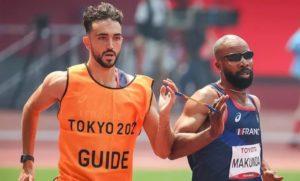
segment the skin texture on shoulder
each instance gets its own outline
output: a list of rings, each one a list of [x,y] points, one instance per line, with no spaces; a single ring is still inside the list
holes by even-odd
[[[185,105],[183,111],[178,120],[175,124],[175,131],[176,133],[181,132],[190,132],[194,133],[197,132],[200,127],[204,122],[206,118],[208,115],[208,111],[209,111],[207,107],[203,105],[200,105],[194,102],[195,101],[188,100]],[[207,104],[212,105],[214,102],[218,97],[218,95],[216,91],[211,88],[211,86],[207,86],[195,92],[192,96],[194,99]]]
[[[67,72],[65,71],[57,71],[51,73],[47,75],[43,82],[32,95],[29,99],[25,105],[25,109],[27,110],[28,109],[33,111],[40,112],[46,109],[51,106],[51,105],[57,101],[60,101],[65,91],[67,84]]]
[[[199,90],[191,97],[197,100],[211,105],[215,104],[215,108],[219,111],[216,113],[209,113],[209,109],[204,105],[200,105],[191,101],[187,101],[185,106],[183,112],[178,119],[175,124],[175,136],[171,154],[169,155],[169,159],[174,159],[191,154],[209,144],[221,134],[223,133],[224,127],[224,119],[226,115],[224,113],[227,109],[225,102],[228,98],[228,96],[221,96],[212,88],[209,85]],[[218,101],[216,104],[216,99]]]

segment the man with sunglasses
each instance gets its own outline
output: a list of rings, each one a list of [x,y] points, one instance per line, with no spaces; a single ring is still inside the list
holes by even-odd
[[[198,104],[193,101],[188,101],[185,106],[183,112],[175,124],[175,138],[169,159],[175,159],[184,156],[188,157],[189,164],[193,172],[192,181],[199,181],[216,180],[220,181],[229,180],[246,180],[257,181],[282,180],[282,177],[277,176],[269,167],[263,159],[259,113],[260,107],[260,101],[256,96],[248,94],[246,91],[251,84],[253,79],[253,54],[245,40],[235,35],[225,35],[216,41],[214,48],[214,54],[217,61],[215,64],[220,73],[220,80],[205,87],[195,92],[192,98],[204,104]],[[217,111],[211,113],[205,104],[213,105]]]

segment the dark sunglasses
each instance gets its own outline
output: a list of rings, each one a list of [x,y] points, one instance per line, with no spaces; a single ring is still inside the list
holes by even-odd
[[[227,60],[233,62],[237,62],[241,61],[242,57],[247,60],[252,59],[254,55],[253,51],[247,51],[243,53],[235,53],[229,54],[224,56]]]

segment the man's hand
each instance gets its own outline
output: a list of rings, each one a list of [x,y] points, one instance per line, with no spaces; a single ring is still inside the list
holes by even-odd
[[[164,85],[162,86],[160,90],[159,103],[159,111],[161,116],[168,116],[170,113],[173,106],[175,102],[176,98],[175,92],[179,91],[178,90],[178,89],[173,81],[169,79],[165,79],[167,80],[163,80]]]
[[[282,176],[278,176],[275,171],[271,170],[267,170],[263,172],[263,181],[279,181],[283,180],[283,177]]]
[[[215,104],[215,106],[214,106],[217,111],[218,112],[211,112],[209,113],[210,127],[210,134],[212,138],[216,138],[223,134],[224,128],[224,113],[227,108],[226,101],[229,98],[228,95],[222,95]]]
[[[33,166],[33,162],[29,160],[27,161],[23,164],[23,168],[21,172],[18,180],[21,181],[34,181]]]

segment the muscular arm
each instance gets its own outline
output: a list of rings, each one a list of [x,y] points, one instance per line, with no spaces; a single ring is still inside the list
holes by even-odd
[[[43,82],[31,96],[26,103],[23,109],[22,120],[22,134],[23,154],[33,155],[34,151],[34,145],[39,115],[42,111],[46,109],[56,102],[60,100],[65,90],[67,79],[67,72],[53,72],[46,77]],[[28,160],[23,166],[25,171],[32,169],[32,163],[30,164]]]
[[[213,141],[217,137],[212,132],[211,126],[205,126],[205,121],[208,115],[208,110],[205,106],[197,104],[192,101],[188,101],[185,106],[183,112],[177,121],[175,125],[175,139],[172,147],[172,151],[168,159],[174,159],[191,154],[200,149],[201,149]],[[192,97],[197,100],[210,104],[213,104],[214,100],[218,97],[217,93],[209,87],[205,87],[195,93]]]
[[[157,102],[155,97],[153,94],[153,97],[150,109],[148,113],[144,122],[144,128],[147,135],[150,141],[153,150],[156,155],[162,158],[167,158],[170,152],[174,137],[173,132],[173,131],[170,126],[169,119],[169,115],[159,115]]]
[[[159,103],[159,109],[154,95],[152,100],[150,109],[148,113],[144,122],[144,127],[150,141],[155,154],[162,158],[166,158],[169,156],[174,139],[174,134],[172,129],[170,125],[170,116],[171,110],[175,102],[176,97],[174,92],[178,90],[176,86],[171,79],[167,79],[163,81],[165,85],[162,86],[160,90]]]

